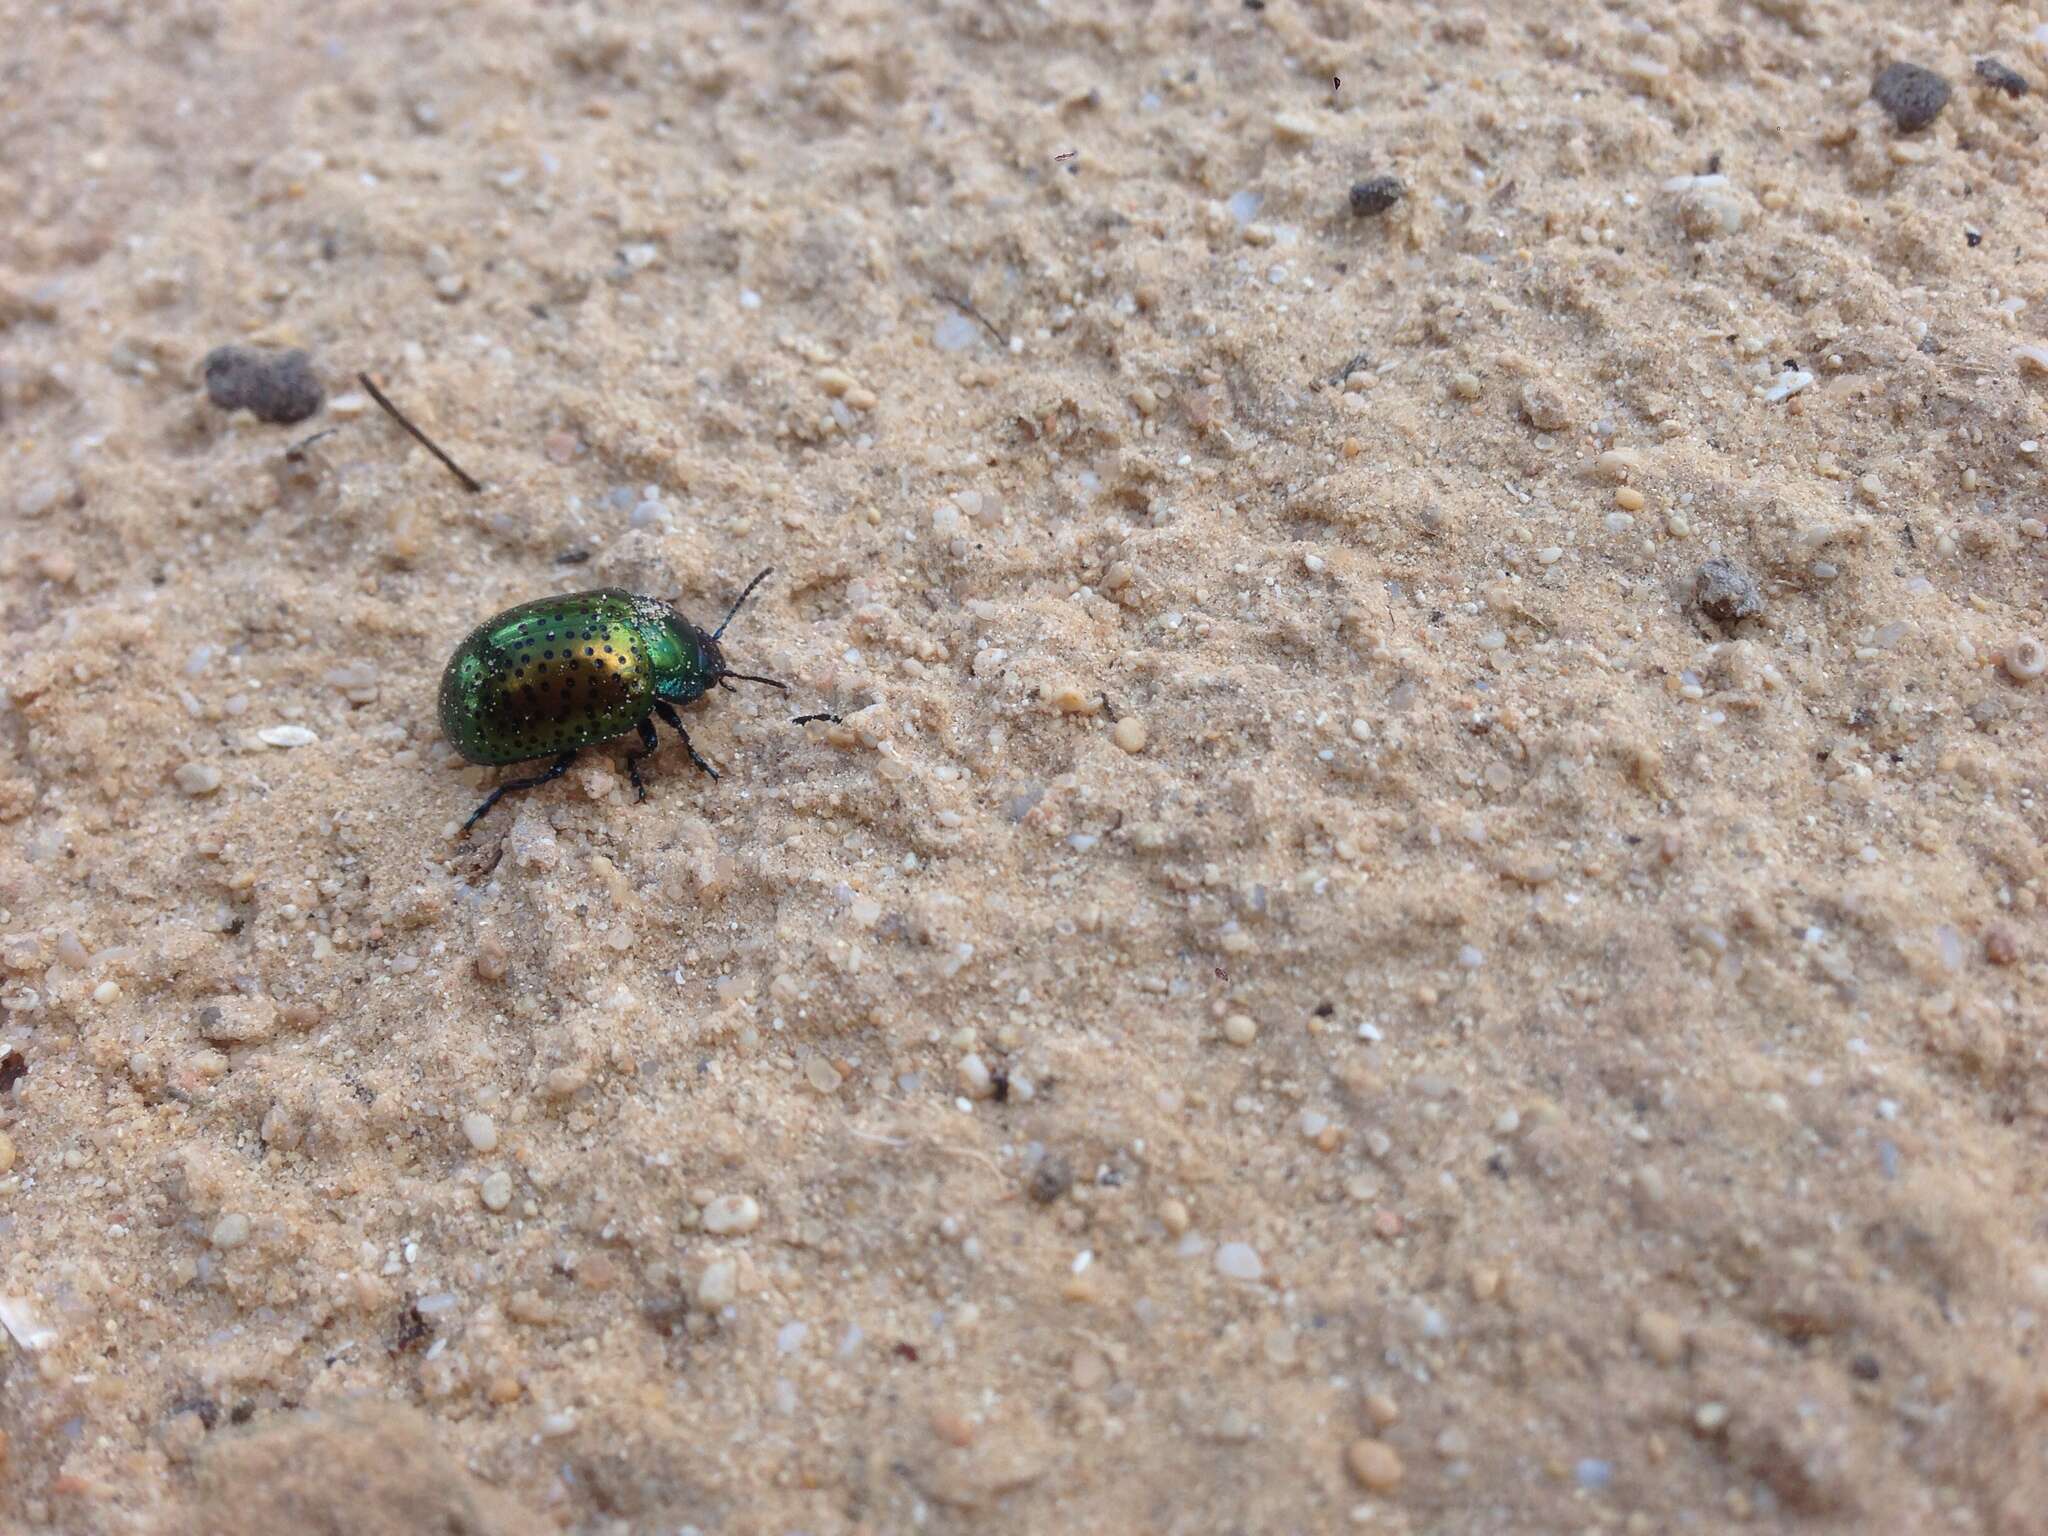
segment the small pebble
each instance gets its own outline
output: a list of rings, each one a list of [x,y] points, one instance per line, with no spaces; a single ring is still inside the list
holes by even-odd
[[[836,1092],[843,1082],[843,1077],[834,1064],[821,1054],[814,1054],[805,1059],[804,1075],[807,1082],[813,1090],[821,1095],[830,1095]]]
[[[2003,925],[1995,925],[1986,931],[1983,942],[1985,957],[1990,963],[2000,966],[2009,966],[2018,962],[2019,954],[2017,938],[2011,929]]]
[[[1406,189],[1402,182],[1394,176],[1382,174],[1362,180],[1352,185],[1349,191],[1349,205],[1354,217],[1371,217],[1383,214],[1395,206],[1405,195]]]
[[[4,1175],[11,1170],[14,1165],[16,1154],[13,1141],[7,1133],[0,1131],[0,1175]]]
[[[1383,1391],[1367,1392],[1362,1401],[1362,1406],[1368,1419],[1376,1429],[1385,1430],[1399,1421],[1401,1415],[1398,1404],[1392,1396]]]
[[[1731,623],[1761,614],[1765,608],[1765,602],[1755,581],[1738,566],[1722,557],[1705,561],[1696,574],[1694,586],[1694,603],[1710,617],[1725,623]]]
[[[699,1277],[695,1290],[695,1299],[705,1310],[715,1310],[731,1303],[737,1295],[738,1264],[735,1259],[726,1258],[714,1261],[706,1266]]]
[[[970,1053],[958,1063],[958,1077],[962,1093],[974,1100],[987,1100],[994,1092],[992,1073],[979,1053]]]
[[[1530,425],[1543,432],[1562,432],[1572,424],[1565,396],[1555,386],[1540,380],[1531,380],[1522,389],[1520,399],[1522,414]]]
[[[176,786],[188,796],[198,797],[210,794],[219,788],[223,780],[220,770],[208,764],[194,762],[181,765],[173,775]]]
[[[2013,98],[2023,97],[2029,93],[2031,87],[2027,79],[1995,57],[1988,57],[1975,61],[1974,72],[1979,80]]]
[[[1462,400],[1476,400],[1482,392],[1481,382],[1477,375],[1469,371],[1460,371],[1451,377],[1450,388],[1453,395]]]
[[[1371,1492],[1386,1495],[1398,1491],[1404,1476],[1403,1464],[1397,1452],[1383,1441],[1369,1438],[1360,1438],[1349,1445],[1345,1454],[1348,1469],[1359,1485]]]
[[[1631,486],[1621,486],[1614,491],[1614,499],[1615,505],[1625,511],[1632,512],[1641,510],[1644,505],[1644,498],[1641,491]]]
[[[1217,1273],[1224,1279],[1247,1283],[1260,1281],[1264,1274],[1262,1259],[1257,1251],[1247,1243],[1234,1241],[1221,1244],[1216,1249],[1213,1262]]]
[[[1223,1037],[1230,1043],[1239,1046],[1249,1046],[1256,1038],[1258,1026],[1255,1020],[1244,1014],[1232,1014],[1225,1019],[1222,1028]]]
[[[1659,1310],[1646,1308],[1638,1313],[1633,1328],[1636,1339],[1649,1357],[1659,1365],[1670,1366],[1678,1363],[1684,1352],[1685,1339],[1683,1327],[1677,1319]]]
[[[485,1207],[494,1212],[503,1212],[509,1205],[513,1195],[513,1183],[510,1174],[503,1170],[497,1170],[486,1176],[479,1186],[480,1197]]]
[[[1903,62],[1893,62],[1879,74],[1873,86],[1872,96],[1901,132],[1917,132],[1931,124],[1947,104],[1951,88],[1941,76],[1920,66]]]
[[[744,1195],[727,1195],[714,1198],[704,1207],[702,1219],[703,1230],[714,1235],[735,1235],[751,1232],[758,1227],[761,1217],[760,1207],[752,1197]]]
[[[247,409],[261,421],[288,425],[305,419],[320,410],[324,394],[306,352],[297,349],[282,351],[229,345],[214,349],[203,361],[204,384],[210,401],[223,410]]]
[[[1148,743],[1148,731],[1144,722],[1137,717],[1126,715],[1117,721],[1112,733],[1115,744],[1126,753],[1135,755],[1144,751]]]
[[[2001,659],[2002,668],[2016,682],[2031,682],[2041,677],[2048,668],[2048,646],[2031,637],[2020,637],[2009,643],[2004,649]]]
[[[236,1248],[246,1242],[250,1236],[251,1224],[249,1217],[241,1213],[229,1213],[221,1217],[212,1229],[209,1241],[214,1248],[224,1250]]]
[[[472,1111],[463,1115],[461,1125],[464,1136],[474,1150],[481,1153],[489,1153],[498,1146],[498,1137],[492,1117],[479,1111]]]
[[[319,737],[307,727],[296,725],[279,725],[262,729],[257,733],[258,739],[267,745],[282,749],[288,749],[317,744]]]

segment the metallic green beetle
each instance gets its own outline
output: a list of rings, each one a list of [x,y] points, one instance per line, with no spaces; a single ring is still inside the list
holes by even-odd
[[[640,799],[646,798],[638,762],[658,747],[653,721],[657,716],[677,732],[695,765],[716,780],[717,772],[694,748],[676,710],[735,678],[784,690],[782,681],[732,671],[726,664],[719,641],[738,610],[771,571],[765,569],[750,582],[717,630],[707,634],[662,599],[606,588],[539,599],[505,610],[474,629],[455,650],[440,682],[439,713],[445,737],[471,763],[497,766],[556,754],[546,771],[496,787],[461,829],[466,832],[505,794],[542,785],[562,775],[581,749],[637,730],[642,748],[627,754],[628,773]]]

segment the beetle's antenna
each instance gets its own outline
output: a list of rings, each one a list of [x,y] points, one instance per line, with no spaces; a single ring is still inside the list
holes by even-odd
[[[787,684],[775,679],[728,671],[719,674],[718,681],[721,687],[726,686],[726,680],[732,678],[764,684],[781,691],[787,691]]]
[[[737,599],[721,624],[710,638],[715,641],[721,637],[741,607],[752,593],[772,572],[772,567],[762,571],[750,582]]]

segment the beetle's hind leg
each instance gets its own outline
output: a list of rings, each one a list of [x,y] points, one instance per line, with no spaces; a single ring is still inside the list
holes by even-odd
[[[578,754],[573,748],[559,755],[548,769],[538,774],[505,783],[493,790],[465,822],[459,835],[464,835],[507,793],[541,786],[561,776]]]
[[[839,715],[827,712],[821,712],[792,717],[791,723],[799,725],[815,721],[828,721],[832,723],[844,723]]]
[[[640,750],[629,750],[626,756],[626,767],[638,801],[645,801],[646,790],[639,768],[640,761],[658,749],[658,740],[651,717],[642,717],[636,724],[642,746]]]
[[[688,735],[682,721],[672,705],[664,700],[657,700],[654,705],[655,713],[678,734],[693,763],[715,781],[720,777],[717,770],[697,752]]]

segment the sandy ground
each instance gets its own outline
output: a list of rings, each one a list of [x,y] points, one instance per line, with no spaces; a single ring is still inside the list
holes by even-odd
[[[1026,4],[74,3],[13,3],[0,20],[0,1006],[0,1528],[72,1532],[857,1533],[909,1532],[2048,1531],[2048,936],[2043,936],[2045,376],[2044,93],[2011,98],[1971,76],[1986,54],[2048,83],[2033,9],[1978,3]],[[454,761],[433,716],[441,664],[473,622],[545,592],[622,584],[708,618],[774,565],[727,641],[735,665],[790,678],[692,711],[716,785],[667,745],[637,806],[616,744],[455,837],[495,774]],[[200,360],[224,342],[308,348],[328,404],[290,427],[210,405]],[[1937,70],[1953,91],[1931,128],[1903,134],[1869,95],[1891,59]],[[485,483],[473,496],[365,400],[367,369]],[[1391,210],[1354,218],[1346,192],[1373,174],[1405,184]]]

